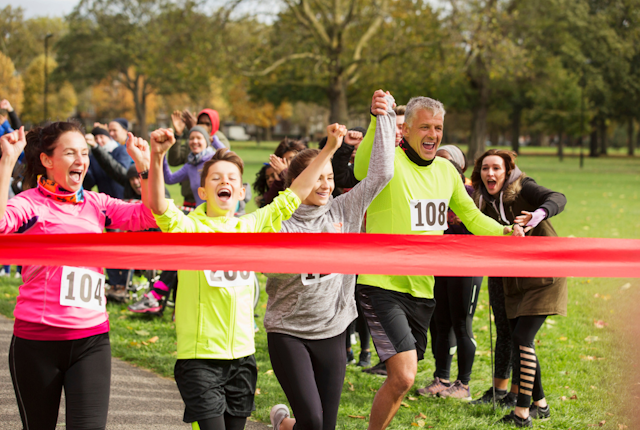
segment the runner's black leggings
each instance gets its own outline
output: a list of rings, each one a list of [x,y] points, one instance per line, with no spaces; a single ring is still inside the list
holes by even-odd
[[[224,415],[204,420],[197,421],[197,424],[200,430],[244,430],[246,423],[246,417],[239,417],[233,416],[225,412]],[[191,428],[196,428],[193,424]]]
[[[294,430],[335,430],[339,405],[346,369],[345,332],[332,338],[317,340],[308,340],[277,333],[267,333],[268,347],[270,358],[274,372],[289,401],[296,420]]]
[[[57,421],[62,390],[64,386],[66,403],[66,430],[94,430],[105,429],[109,402],[111,367],[111,351],[108,333],[82,339],[66,341],[37,341],[24,339],[13,336],[9,352],[9,363],[11,376],[24,430],[55,430]]]
[[[351,342],[350,338],[351,334],[356,332],[359,334],[361,347],[361,351],[365,351],[370,350],[370,335],[367,322],[363,312],[362,311],[359,300],[357,294],[355,298],[356,302],[358,316],[349,326],[347,330],[347,335],[345,336],[345,340],[347,349],[351,349]]]
[[[540,316],[523,316],[509,320],[512,330],[513,355],[517,358],[517,364],[514,364],[514,381],[518,373],[519,390],[516,406],[528,408],[531,403],[531,399],[538,401],[545,397],[541,381],[541,368],[535,352],[535,336],[542,326],[547,316],[544,315]]]
[[[495,347],[495,366],[494,377],[500,379],[509,379],[512,368],[512,352],[511,329],[506,313],[505,300],[502,277],[488,277],[488,287],[490,304],[492,308],[494,317],[497,337]],[[519,384],[514,371],[514,376],[512,380],[512,384]]]
[[[452,346],[449,342],[449,333],[453,327],[457,343],[458,365],[458,378],[465,386],[469,383],[475,356],[476,344],[473,336],[472,323],[476,308],[479,293],[482,282],[482,277],[435,277],[434,295],[436,302],[434,317],[436,321],[437,332],[436,359],[436,370],[433,376],[449,381],[451,360],[450,350]]]

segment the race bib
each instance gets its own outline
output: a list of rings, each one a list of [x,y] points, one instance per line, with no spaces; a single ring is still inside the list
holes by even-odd
[[[60,305],[78,307],[100,311],[105,311],[106,305],[106,301],[104,293],[105,276],[92,270],[75,267],[63,266],[60,290]]]
[[[320,283],[327,280],[334,278],[340,274],[337,273],[333,273],[329,274],[301,274],[301,278],[302,284],[306,286]]]
[[[448,200],[440,199],[425,199],[421,200],[410,200],[411,220],[412,231],[435,231],[448,229],[447,219],[448,205]]]
[[[254,282],[254,272],[242,271],[225,271],[219,270],[215,271],[211,270],[206,270],[203,272],[210,287],[225,288],[252,285]]]

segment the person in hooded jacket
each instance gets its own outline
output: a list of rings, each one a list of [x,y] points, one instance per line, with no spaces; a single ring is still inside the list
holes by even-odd
[[[230,144],[226,136],[219,130],[220,122],[219,115],[217,111],[213,109],[204,109],[198,113],[197,119],[192,113],[185,109],[184,111],[174,111],[171,117],[175,132],[177,143],[172,146],[167,155],[167,160],[170,166],[179,166],[186,163],[190,151],[188,143],[188,134],[185,136],[185,130],[190,130],[197,125],[203,127],[208,133],[210,142],[217,148],[221,144],[230,149]],[[184,206],[196,208],[196,202],[195,195],[192,191],[189,180],[181,181],[181,190],[184,200]]]
[[[550,412],[542,387],[540,365],[535,350],[535,336],[547,317],[551,315],[567,315],[568,292],[566,278],[545,277],[527,278],[512,277],[503,279],[505,308],[511,331],[513,361],[514,365],[512,383],[518,386],[517,402],[514,410],[499,421],[521,427],[532,427],[532,419],[549,419]],[[473,198],[480,211],[504,225],[515,223],[525,227],[526,235],[556,237],[556,233],[549,219],[563,211],[567,198],[562,194],[540,186],[531,178],[526,176],[515,164],[516,154],[510,151],[490,149],[477,159],[471,178],[474,190]]]

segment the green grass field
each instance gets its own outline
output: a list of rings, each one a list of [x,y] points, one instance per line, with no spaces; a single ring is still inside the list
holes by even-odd
[[[595,426],[609,429],[632,428],[629,413],[637,402],[631,394],[628,379],[622,376],[637,362],[638,350],[629,343],[625,328],[629,321],[629,310],[640,296],[640,279],[624,279],[570,278],[569,283],[569,317],[551,317],[537,336],[537,351],[541,364],[545,392],[552,409],[552,420],[545,423],[535,423],[534,427],[552,429],[582,429]],[[640,159],[609,157],[585,160],[585,167],[580,170],[577,158],[568,157],[561,163],[556,157],[522,155],[518,162],[520,168],[544,186],[564,193],[568,200],[565,211],[552,221],[560,236],[640,239]],[[128,313],[125,306],[109,305],[113,355],[166,376],[172,376],[176,347],[175,328],[168,314],[162,319]],[[418,397],[411,391],[389,429],[421,428],[472,429],[488,427],[503,415],[504,411],[492,411],[491,406],[475,407],[454,401]],[[348,366],[343,392],[338,424],[339,429],[364,429],[374,395],[384,380],[380,377],[363,373],[356,366]],[[266,294],[262,294],[256,321],[260,329],[256,336],[259,376],[254,419],[268,423],[270,406],[287,402],[268,361],[266,336],[262,323],[266,304]],[[474,397],[489,387],[491,376],[489,349],[489,310],[485,279],[474,323],[474,330],[478,346],[471,385]],[[234,142],[233,147],[246,162],[245,181],[252,182],[255,174],[275,146],[271,143],[260,145]],[[19,282],[0,278],[0,313],[11,317]],[[429,353],[419,365],[415,388],[423,387],[429,381],[434,370],[434,358]],[[453,359],[452,378],[457,374],[457,362]],[[179,196],[178,186],[171,186],[173,196]],[[603,321],[607,324],[601,329],[593,321]]]

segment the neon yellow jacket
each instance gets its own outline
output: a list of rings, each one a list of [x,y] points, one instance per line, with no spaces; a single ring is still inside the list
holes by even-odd
[[[437,156],[429,166],[419,166],[412,162],[400,147],[395,147],[394,176],[387,186],[373,201],[368,208],[366,225],[368,233],[441,235],[445,230],[421,231],[412,230],[411,201],[422,200],[444,200],[470,231],[476,235],[503,235],[503,226],[481,212],[470,198],[458,173],[452,164],[446,159]],[[429,276],[358,275],[358,283],[410,294],[415,297],[432,299],[433,293],[434,277]],[[356,154],[354,172],[357,179],[362,180],[367,174],[376,125],[376,117],[372,116],[368,131]],[[438,255],[419,256],[431,264],[437,261]],[[438,210],[446,218],[446,209],[443,205],[444,211]],[[417,258],[408,254],[406,258]]]
[[[253,298],[254,292],[253,277],[249,278],[246,285],[219,287],[210,286],[204,271],[178,271],[179,282],[176,303],[176,328],[178,343],[177,359],[219,359],[230,360],[248,356],[255,353],[253,311]],[[164,232],[278,232],[281,228],[281,222],[289,218],[301,203],[296,194],[287,189],[274,199],[272,203],[250,214],[237,218],[217,217],[213,218],[206,215],[206,201],[187,216],[170,201],[168,210],[163,215],[154,215],[158,226]],[[215,265],[215,256],[212,256],[212,265]],[[236,274],[247,275],[245,271]]]

